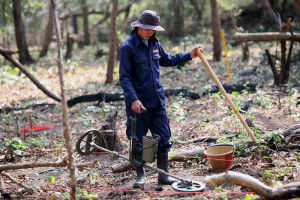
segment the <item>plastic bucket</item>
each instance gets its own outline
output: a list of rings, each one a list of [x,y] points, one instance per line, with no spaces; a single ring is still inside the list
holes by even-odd
[[[230,144],[222,144],[220,145],[214,145],[207,148],[204,152],[208,159],[211,166],[214,171],[219,172],[223,172],[229,170],[232,164],[233,155],[234,151],[234,146]]]

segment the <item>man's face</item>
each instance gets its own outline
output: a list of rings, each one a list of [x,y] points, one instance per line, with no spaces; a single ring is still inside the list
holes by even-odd
[[[143,28],[138,27],[138,34],[140,38],[148,40],[148,39],[152,37],[155,32],[155,30],[145,29],[141,29]]]

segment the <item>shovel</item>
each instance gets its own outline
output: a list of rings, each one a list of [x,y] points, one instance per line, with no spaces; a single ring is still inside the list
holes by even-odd
[[[238,117],[241,122],[256,145],[258,144],[258,142],[255,136],[251,130],[248,125],[242,117],[239,111],[236,107],[233,102],[228,95],[226,91],[219,80],[209,64],[204,56],[198,48],[196,52],[200,59],[204,65],[206,69],[214,80],[217,85],[222,92],[222,93],[225,97],[225,98]]]

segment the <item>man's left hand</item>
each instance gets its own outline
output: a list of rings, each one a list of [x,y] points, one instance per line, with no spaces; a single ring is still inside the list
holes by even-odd
[[[195,47],[191,52],[191,58],[193,59],[199,56],[197,54],[196,52],[198,48],[202,54],[203,52],[203,51],[201,47],[202,46],[197,46],[199,47]]]

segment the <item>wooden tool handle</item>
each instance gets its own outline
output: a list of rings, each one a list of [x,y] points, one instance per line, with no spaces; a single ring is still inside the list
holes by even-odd
[[[258,142],[255,136],[251,130],[248,125],[242,117],[240,113],[230,98],[219,80],[212,69],[207,61],[203,55],[200,51],[201,50],[197,49],[197,54],[204,65],[206,69],[214,80],[217,85],[222,92],[225,97],[225,98],[240,120],[244,127],[247,131],[250,136],[256,145]]]

